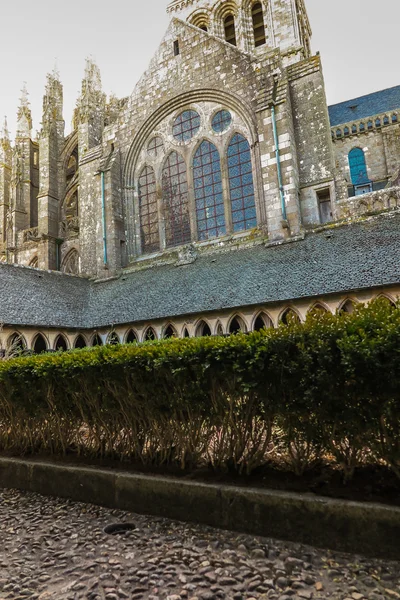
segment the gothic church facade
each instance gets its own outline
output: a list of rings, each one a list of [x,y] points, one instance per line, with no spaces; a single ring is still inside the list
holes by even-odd
[[[304,0],[174,0],[166,7],[172,21],[150,65],[128,99],[105,98],[98,66],[88,60],[70,134],[66,136],[63,115],[63,87],[56,72],[48,76],[43,105],[42,126],[37,140],[32,138],[32,119],[26,89],[20,101],[16,139],[12,145],[5,123],[0,138],[0,315],[2,346],[17,338],[25,345],[38,351],[118,341],[138,341],[169,336],[217,335],[279,324],[291,312],[301,320],[313,306],[335,311],[382,294],[394,300],[400,291],[399,251],[400,151],[400,86],[328,107],[320,56],[311,52],[311,29]]]

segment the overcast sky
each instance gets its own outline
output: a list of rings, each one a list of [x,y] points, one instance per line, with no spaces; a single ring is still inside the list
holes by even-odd
[[[0,97],[0,115],[8,115],[11,132],[15,131],[15,115],[23,81],[27,82],[33,112],[34,128],[39,129],[46,73],[52,70],[56,59],[64,87],[66,123],[69,132],[72,112],[79,92],[86,57],[92,55],[102,71],[104,91],[123,97],[129,95],[138,79],[147,66],[168,24],[168,18],[165,9],[169,0],[112,0],[70,0],[66,3],[59,0],[18,0],[2,0],[2,26],[0,40],[1,74]],[[313,30],[313,51],[319,50],[322,56],[329,104],[400,84],[400,74],[397,68],[400,48],[400,37],[398,31],[400,20],[400,1],[394,0],[305,0]]]

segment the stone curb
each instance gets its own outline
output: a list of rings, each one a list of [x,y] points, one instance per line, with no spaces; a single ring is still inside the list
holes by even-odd
[[[215,485],[164,477],[152,476],[87,467],[62,465],[54,463],[4,458],[0,458],[0,488],[16,489],[129,511],[143,514],[202,524],[214,527],[260,536],[307,544],[323,548],[381,558],[396,560],[400,559],[400,508],[377,504],[350,502],[307,495],[242,487]]]

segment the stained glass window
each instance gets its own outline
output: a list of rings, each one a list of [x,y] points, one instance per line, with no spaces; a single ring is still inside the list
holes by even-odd
[[[253,5],[252,12],[253,30],[255,43],[255,47],[258,47],[266,43],[266,37],[264,21],[262,4],[259,2],[257,2]]]
[[[139,202],[140,224],[142,251],[143,253],[156,251],[160,249],[159,230],[158,211],[156,189],[156,182],[154,170],[150,167],[146,166],[141,173],[139,180]]]
[[[161,156],[164,150],[164,146],[162,138],[157,136],[151,139],[148,145],[148,152],[151,156],[156,157]]]
[[[353,185],[362,185],[370,182],[369,181],[364,151],[360,148],[353,148],[349,154],[349,163],[351,175],[351,178]]]
[[[204,140],[201,144],[195,154],[193,164],[194,190],[195,194],[198,237],[200,241],[219,236],[224,235],[226,231],[221,170],[220,157],[217,148],[208,141]]]
[[[246,230],[253,228],[257,226],[255,199],[250,147],[248,142],[241,134],[235,134],[228,147],[228,169],[232,218],[233,228],[234,232]]]
[[[172,152],[169,156],[164,166],[162,176],[162,188],[163,200],[165,211],[165,225],[166,243],[167,247],[175,246],[190,242],[191,236],[188,196],[188,190],[186,166],[185,162],[181,155],[176,152]]]
[[[175,121],[173,127],[173,134],[174,138],[178,140],[183,142],[188,141],[194,137],[199,130],[201,125],[200,116],[196,111],[192,110],[187,110],[182,112]]]
[[[230,126],[232,122],[232,117],[229,111],[225,110],[221,110],[215,114],[212,120],[212,129],[217,133],[221,133],[227,130]]]

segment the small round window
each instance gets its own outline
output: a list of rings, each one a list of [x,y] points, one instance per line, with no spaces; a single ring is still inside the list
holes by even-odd
[[[164,149],[164,146],[162,138],[158,137],[153,137],[155,138],[152,138],[148,145],[148,152],[151,156],[155,157],[159,156],[163,153]]]
[[[232,117],[230,113],[226,110],[221,110],[215,114],[212,120],[212,129],[217,133],[221,133],[227,130],[230,126],[232,122]]]
[[[185,142],[190,140],[196,135],[200,128],[200,115],[196,111],[192,110],[188,110],[181,113],[177,118],[174,123],[173,128],[173,135],[176,140]]]

